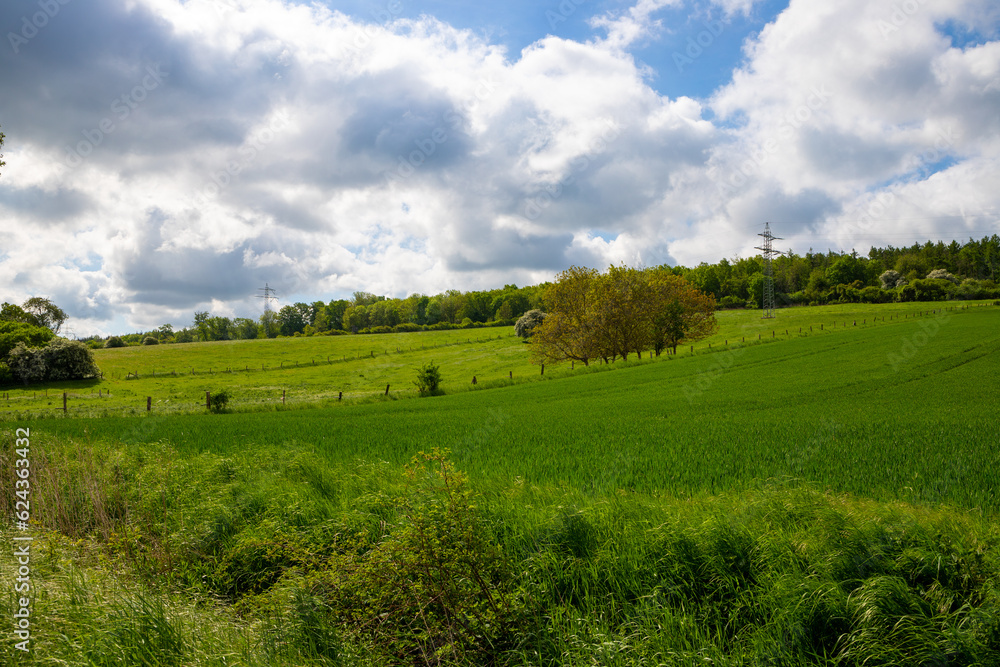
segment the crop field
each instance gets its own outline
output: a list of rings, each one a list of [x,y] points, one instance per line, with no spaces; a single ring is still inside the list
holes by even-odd
[[[270,341],[107,351],[98,359],[114,396],[126,387],[201,388],[202,375],[147,378],[140,362],[191,349],[189,359],[237,366],[270,345],[280,370],[213,374],[213,388],[247,377],[244,390],[303,385],[298,403],[257,410],[249,399],[229,414],[208,414],[203,408],[69,417],[8,412],[3,431],[30,426],[39,599],[37,664],[119,665],[146,651],[148,664],[205,665],[866,665],[1000,665],[1000,307],[952,303],[793,309],[767,322],[748,312],[720,312],[720,332],[675,356],[544,371],[530,363],[528,347],[503,329]],[[360,383],[343,403],[322,395],[354,374],[381,372],[377,384],[410,382],[417,366],[432,359],[442,364],[445,396],[366,399]],[[427,349],[394,352],[389,344],[419,339]],[[314,367],[310,360],[336,348],[343,359]],[[14,479],[1,477],[0,503],[11,503]],[[139,380],[108,379],[111,369],[139,373]],[[14,601],[0,595],[0,615],[13,614]],[[12,637],[6,637],[0,655],[13,660]],[[3,553],[0,568],[13,572],[16,562]],[[0,469],[11,470],[10,451],[2,451]]]
[[[68,438],[108,438],[114,441],[166,440],[185,453],[231,454],[232,448],[282,447],[291,442],[308,443],[332,464],[371,459],[403,464],[417,451],[447,446],[460,468],[478,478],[571,486],[601,493],[622,489],[683,495],[713,494],[772,478],[796,477],[844,491],[879,497],[947,502],[992,511],[1000,508],[1000,451],[995,445],[1000,426],[1000,384],[992,381],[1000,367],[1000,309],[943,312],[857,333],[851,327],[840,335],[795,337],[774,345],[751,345],[623,368],[559,378],[512,387],[424,399],[273,413],[123,417],[88,420],[56,419],[39,422],[46,431]]]

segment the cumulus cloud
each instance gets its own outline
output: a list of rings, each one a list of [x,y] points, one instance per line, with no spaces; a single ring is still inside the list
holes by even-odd
[[[67,4],[28,40],[0,52],[0,86],[7,166],[0,181],[1,280],[7,301],[50,295],[78,320],[75,330],[108,331],[114,322],[143,328],[167,321],[185,325],[195,309],[253,316],[255,289],[267,281],[286,298],[327,299],[362,290],[397,296],[542,281],[569,265],[692,263],[751,253],[763,220],[785,223],[778,235],[811,246],[810,236],[854,244],[896,233],[923,210],[937,216],[920,229],[933,236],[994,225],[997,202],[1000,60],[996,10],[988,0],[914,0],[912,13],[858,0],[819,5],[796,0],[749,40],[730,82],[706,99],[660,95],[628,49],[662,31],[656,12],[686,7],[682,0],[643,0],[617,14],[594,17],[595,37],[585,42],[546,35],[516,55],[480,36],[426,16],[410,20],[387,12],[359,20],[317,4],[231,0],[98,0]],[[719,0],[690,8],[749,13],[752,0]],[[21,26],[25,6],[9,2],[0,9],[0,26]],[[880,224],[855,224],[876,201]]]

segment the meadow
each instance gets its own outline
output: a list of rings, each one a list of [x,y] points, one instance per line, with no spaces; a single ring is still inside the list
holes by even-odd
[[[195,410],[86,417],[15,417],[4,428],[30,426],[38,561],[38,642],[29,664],[466,664],[983,665],[1000,663],[1000,479],[998,362],[1000,309],[987,305],[902,304],[787,310],[768,322],[751,312],[721,313],[718,334],[674,356],[573,369],[531,366],[525,344],[499,330],[450,332],[435,349],[393,352],[383,343],[384,376],[406,381],[423,360],[444,358],[445,396],[330,402],[303,397],[302,404],[215,414]],[[342,369],[372,368],[372,336],[258,342],[299,346],[285,358],[319,356],[323,345],[368,345],[369,358],[339,362]],[[176,354],[166,347],[126,349],[117,368],[139,365],[124,355]],[[14,477],[0,476],[0,503],[12,504]],[[229,355],[230,366],[249,356],[204,345],[205,354]],[[287,372],[301,381],[313,371],[311,361]],[[0,596],[0,615],[13,614],[12,595]],[[13,471],[11,451],[4,449],[0,470]],[[16,565],[7,553],[0,559],[6,576]],[[107,377],[114,349],[98,360]],[[9,635],[0,654],[15,659]],[[485,380],[471,387],[471,368]]]
[[[146,410],[148,396],[152,413],[199,412],[205,407],[205,392],[228,391],[233,409],[244,410],[277,409],[281,406],[316,406],[416,396],[415,370],[429,361],[441,366],[445,391],[450,393],[542,379],[542,368],[532,363],[528,346],[514,335],[512,326],[415,333],[302,337],[129,347],[95,350],[95,359],[103,374],[101,379],[46,383],[27,387],[11,386],[0,389],[0,419],[63,414],[62,393],[67,393],[67,416],[133,415]],[[782,310],[780,320],[762,320],[759,311],[719,311],[719,332],[693,345],[693,354],[710,353],[730,345],[778,342],[797,337],[855,331],[921,316],[935,309],[924,303],[877,305],[850,304]],[[582,364],[562,364],[545,368],[548,379],[586,372]],[[982,302],[948,307],[988,307]],[[679,356],[692,355],[691,346],[684,346]]]

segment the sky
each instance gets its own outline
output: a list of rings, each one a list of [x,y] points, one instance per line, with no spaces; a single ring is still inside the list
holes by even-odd
[[[233,317],[260,316],[259,288],[270,285],[284,303],[345,298],[360,290],[392,297],[542,283],[569,266],[696,264],[756,255],[766,221],[783,251],[868,251],[869,247],[979,238],[1000,232],[1000,4],[993,0],[553,0],[476,3],[453,0],[5,0],[0,9],[0,130],[6,134],[0,178],[0,300],[19,304],[33,295],[50,298],[67,312],[69,332],[84,337],[191,324],[195,310]]]

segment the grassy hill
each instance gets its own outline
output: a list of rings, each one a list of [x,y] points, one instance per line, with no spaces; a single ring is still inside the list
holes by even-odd
[[[1000,308],[981,306],[942,310],[915,305],[789,310],[770,322],[745,312],[722,313],[720,333],[675,357],[539,373],[514,337],[461,344],[477,332],[445,332],[434,349],[382,353],[383,375],[405,382],[423,360],[448,353],[446,396],[223,414],[168,412],[93,418],[35,418],[7,423],[32,428],[33,516],[37,521],[36,664],[121,664],[145,649],[157,658],[146,664],[253,665],[354,664],[649,665],[657,664],[800,665],[998,664],[1000,659],[999,389]],[[229,364],[292,344],[306,363],[294,369],[225,375],[306,381],[302,401],[315,400],[324,381],[308,373],[372,371],[380,357],[311,366],[325,346],[369,345],[375,336],[233,344]],[[0,497],[12,505],[14,476],[0,476]],[[504,387],[503,375],[516,361],[525,381]],[[135,348],[135,355],[177,354],[170,348]],[[485,381],[473,387],[462,379],[475,367]],[[14,470],[9,447],[0,455],[0,470]],[[6,579],[17,565],[7,553],[0,558]],[[14,614],[13,600],[0,597],[0,614]],[[11,634],[0,654],[14,660]],[[195,382],[197,375],[162,381]]]
[[[273,409],[279,406],[308,406],[382,399],[389,384],[389,398],[415,397],[415,369],[430,361],[440,365],[448,393],[541,379],[541,368],[531,363],[529,347],[514,336],[512,327],[395,334],[270,339],[130,347],[95,351],[95,358],[104,375],[103,379],[5,388],[0,403],[0,417],[62,414],[62,392],[68,393],[68,415],[99,416],[145,412],[148,396],[154,412],[197,412],[204,408],[206,391],[228,391],[234,410]],[[848,305],[780,310],[778,319],[762,321],[759,311],[723,311],[718,314],[719,332],[693,346],[695,355],[713,352],[731,346],[783,341],[804,336],[857,332],[873,327],[903,323],[913,318],[928,316],[933,309],[926,304]],[[548,379],[586,371],[581,365],[564,364],[546,369]],[[682,358],[693,353],[687,345],[679,351]],[[946,306],[963,309],[970,304]]]

